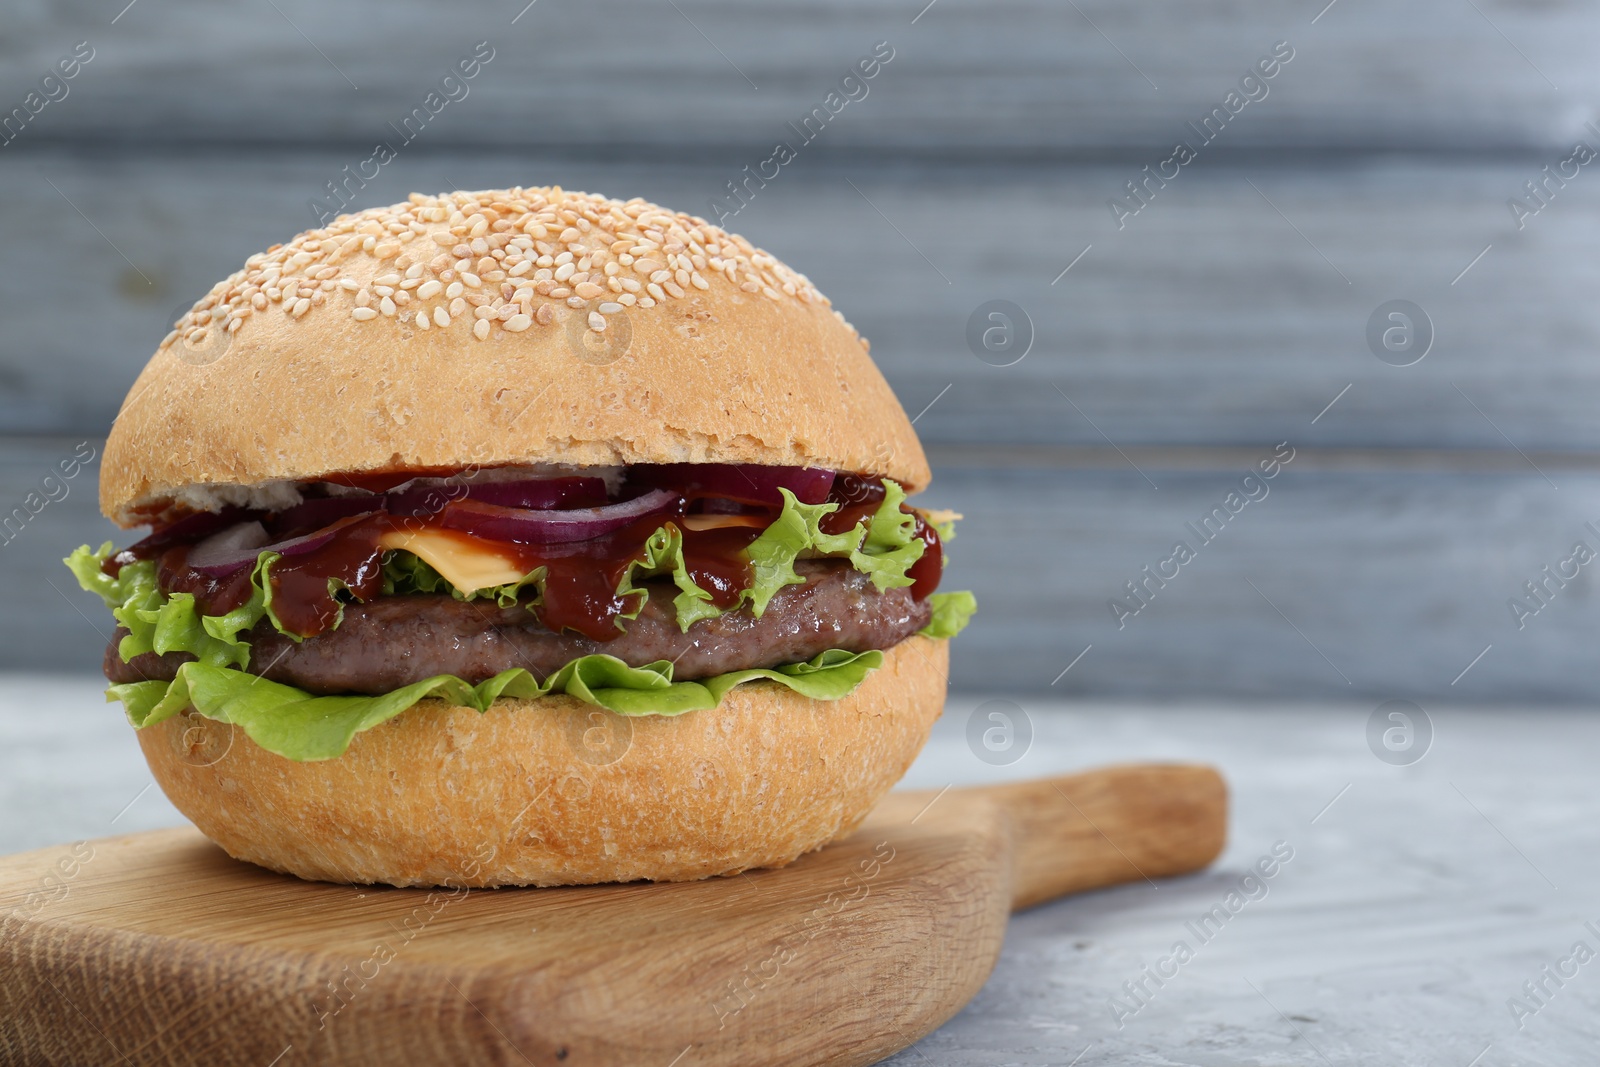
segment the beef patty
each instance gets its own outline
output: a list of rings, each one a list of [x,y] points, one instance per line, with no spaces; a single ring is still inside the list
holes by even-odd
[[[574,658],[593,653],[611,654],[636,667],[660,660],[673,661],[676,680],[703,678],[735,670],[804,661],[830,648],[855,652],[892,647],[927,624],[932,613],[928,603],[914,601],[908,587],[878,592],[867,577],[840,560],[800,561],[795,568],[807,582],[782,588],[757,620],[747,608],[697,622],[682,633],[671,602],[678,590],[670,584],[651,582],[646,606],[616,639],[606,642],[548,630],[523,606],[500,608],[487,601],[459,601],[448,595],[389,596],[347,606],[339,628],[297,643],[281,634],[264,618],[246,635],[251,648],[249,672],[314,693],[383,693],[438,674],[454,674],[475,684],[511,667],[523,667],[541,680]],[[196,658],[187,653],[142,654],[124,663],[116,648],[126,630],[119,628],[106,652],[102,669],[113,683],[173,679],[180,664]]]

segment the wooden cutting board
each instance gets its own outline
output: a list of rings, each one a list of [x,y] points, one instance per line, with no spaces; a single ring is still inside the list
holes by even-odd
[[[871,1064],[909,1045],[951,1017],[982,987],[1000,952],[1008,913],[1071,892],[1195,871],[1214,859],[1225,841],[1226,789],[1217,772],[1197,765],[1137,765],[998,787],[890,794],[856,834],[784,868],[694,883],[433,892],[307,883],[232,860],[192,829],[149,832],[0,858],[0,1063],[246,1066],[473,1064],[651,1067]]]

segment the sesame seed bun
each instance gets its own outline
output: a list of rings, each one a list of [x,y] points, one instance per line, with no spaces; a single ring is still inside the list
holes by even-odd
[[[156,780],[175,806],[232,856],[307,879],[406,886],[562,885],[634,880],[683,881],[783,865],[853,829],[910,765],[942,709],[948,662],[947,643],[916,636],[885,653],[885,664],[843,700],[817,702],[768,681],[736,687],[713,710],[623,719],[565,696],[499,701],[484,714],[430,700],[357,737],[345,756],[322,762],[293,762],[262,750],[235,728],[185,713],[139,731],[139,741]]]
[[[413,197],[406,203],[345,216],[257,256],[214,288],[170,333],[134,385],[106,443],[100,486],[102,511],[124,527],[147,522],[200,500],[271,500],[293,484],[336,473],[550,464],[596,466],[668,462],[720,462],[818,466],[888,476],[914,490],[927,485],[931,472],[909,421],[868,354],[867,345],[803,276],[708,222],[645,203],[537,188]]]

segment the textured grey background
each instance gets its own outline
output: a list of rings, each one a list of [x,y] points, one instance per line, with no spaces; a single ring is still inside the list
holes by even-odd
[[[956,687],[1103,696],[1577,702],[1600,694],[1587,637],[1597,613],[1588,568],[1520,631],[1506,601],[1570,548],[1600,516],[1600,367],[1591,357],[1599,330],[1600,181],[1587,166],[1519,231],[1505,201],[1595,133],[1600,2],[1574,0],[1098,2],[594,3],[208,4],[162,0],[48,4],[9,3],[0,44],[0,109],[16,105],[54,60],[87,39],[96,57],[0,154],[0,514],[80,441],[98,444],[134,376],[175,314],[252,253],[311,224],[307,200],[372,147],[477,40],[491,40],[496,58],[354,201],[360,207],[398,200],[411,190],[549,183],[655,200],[700,214],[742,166],[760,161],[876,41],[889,41],[896,57],[730,224],[813,278],[865,335],[935,459],[929,502],[966,513],[947,581],[977,590],[982,613],[954,650]],[[110,533],[95,512],[90,472],[0,550],[0,666],[92,671],[107,621],[54,562],[72,546]],[[1282,440],[1296,460],[1122,630],[1107,603]],[[1296,51],[1268,88],[1120,231],[1106,203],[1216,104],[1281,39]],[[1428,358],[1401,369],[1376,360],[1363,338],[1369,314],[1395,297],[1423,305],[1437,330]],[[987,366],[967,349],[966,320],[982,301],[1017,302],[1033,321],[1033,349],[1014,367]]]

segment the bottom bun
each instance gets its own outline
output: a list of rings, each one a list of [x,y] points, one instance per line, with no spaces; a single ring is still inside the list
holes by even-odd
[[[670,716],[621,717],[566,696],[499,700],[484,714],[431,699],[356,737],[342,758],[317,762],[294,762],[257,747],[240,729],[187,712],[137,732],[154,777],[172,803],[212,840],[236,858],[307,879],[402,886],[570,885],[638,880],[683,881],[783,865],[855,828],[919,753],[943,705],[948,665],[947,642],[915,636],[885,653],[885,663],[844,699],[818,702],[771,682],[748,683],[727,692],[718,708]]]

